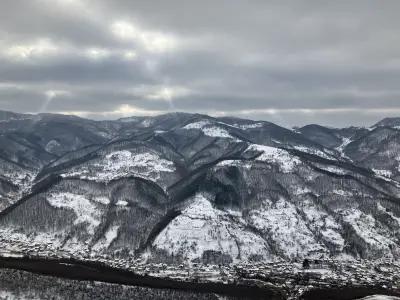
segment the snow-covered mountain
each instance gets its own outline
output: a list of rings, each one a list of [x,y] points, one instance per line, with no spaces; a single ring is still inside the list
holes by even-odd
[[[365,258],[370,259],[390,258],[400,259],[400,131],[395,122],[382,122],[368,129],[355,127],[340,129],[311,125],[291,130],[263,121],[254,121],[235,118],[214,118],[206,115],[175,113],[152,117],[135,117],[112,121],[95,121],[60,115],[22,115],[3,112],[0,116],[0,241],[10,249],[34,249],[42,247],[75,255],[128,255],[151,261],[225,263],[243,261],[268,261],[309,257],[331,257],[341,259]]]

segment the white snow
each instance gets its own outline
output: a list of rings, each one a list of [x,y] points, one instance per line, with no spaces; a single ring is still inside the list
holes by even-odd
[[[233,139],[236,141],[240,141],[229,134],[229,133],[226,129],[222,128],[217,125],[213,125],[207,120],[202,120],[200,121],[188,124],[182,128],[185,129],[199,129],[206,135],[211,137],[226,138]]]
[[[242,167],[246,169],[250,169],[251,167],[251,162],[247,161],[239,160],[224,160],[220,162],[215,166],[218,167],[233,166]]]
[[[224,160],[220,162],[215,166],[221,166],[219,167],[228,166],[235,166],[239,164],[241,162],[237,160]]]
[[[52,152],[55,148],[60,147],[60,145],[56,140],[52,140],[50,141],[46,144],[45,149],[46,151],[52,153]]]
[[[108,229],[103,238],[98,241],[93,247],[93,250],[96,251],[107,249],[116,238],[117,238],[118,234],[119,226],[117,225],[113,225]]]
[[[99,209],[91,202],[82,195],[75,194],[71,193],[51,193],[47,198],[48,203],[54,207],[59,208],[64,208],[72,210],[75,214],[77,218],[75,219],[74,224],[75,225],[83,223],[87,224],[87,231],[91,234],[93,234],[95,229],[100,223],[101,213]]]
[[[313,234],[307,226],[305,222],[297,212],[296,207],[291,203],[282,198],[275,203],[267,199],[263,200],[263,207],[259,209],[251,211],[249,214],[250,221],[253,226],[264,232],[269,233],[276,244],[283,253],[283,254],[289,258],[293,258],[297,256],[304,257],[308,257],[317,253],[320,255],[328,252],[327,250],[323,245],[316,241]]]
[[[398,163],[397,169],[400,173],[400,156],[396,156],[398,157],[395,157],[395,159]]]
[[[124,200],[118,200],[116,203],[117,206],[127,206],[128,204],[128,202]]]
[[[24,300],[29,300],[27,299],[34,300],[39,300],[40,298],[32,294],[30,294],[16,293],[11,291],[5,290],[0,290],[0,300],[17,300],[15,299]]]
[[[120,150],[108,154],[102,159],[94,161],[90,166],[84,165],[71,169],[68,173],[61,175],[64,177],[72,177],[79,176],[80,178],[98,181],[111,181],[111,180],[132,175],[156,181],[160,178],[162,172],[167,172],[171,173],[175,171],[175,167],[173,162],[162,158],[156,153],[149,152],[141,153],[133,153],[127,150]]]
[[[141,122],[142,126],[146,127],[150,127],[154,122],[154,119],[149,119],[151,118],[147,119],[146,119]]]
[[[320,232],[324,240],[328,241],[336,246],[338,251],[342,251],[344,246],[345,241],[339,232],[342,230],[341,226],[335,221],[333,217],[329,215],[324,211],[317,207],[315,205],[312,201],[308,200],[303,200],[301,208],[305,215],[308,220],[308,226],[314,230]]]
[[[109,139],[110,139],[114,136],[111,134],[103,131],[99,131],[96,133],[103,137]]]
[[[354,195],[352,193],[348,191],[338,190],[333,190],[332,193],[337,195],[345,197],[345,196],[350,197]]]
[[[271,139],[271,141],[277,144],[282,144],[282,142],[275,139]]]
[[[328,172],[340,175],[344,175],[348,173],[348,171],[339,167],[335,166],[332,166],[318,165],[319,168],[323,170],[328,171]]]
[[[379,211],[386,213],[388,215],[400,225],[400,217],[396,217],[391,211],[384,207],[379,203],[377,203],[377,207]]]
[[[311,154],[315,155],[328,159],[333,159],[335,158],[331,156],[318,149],[311,148],[303,146],[293,146],[293,148],[297,150],[302,152]]]
[[[215,209],[205,196],[198,194],[192,200],[192,204],[183,211],[181,215],[176,218],[159,234],[154,243],[155,247],[166,250],[168,253],[176,255],[179,254],[190,260],[197,258],[201,258],[204,251],[209,250],[220,251],[231,256],[235,262],[240,258],[246,261],[250,255],[255,254],[260,255],[267,259],[271,257],[262,238],[246,230],[244,225],[244,221],[235,211],[232,215],[229,212]]]
[[[380,249],[388,249],[393,242],[387,238],[391,234],[387,233],[381,232],[378,222],[374,219],[372,215],[364,213],[358,209],[354,208],[351,209],[339,211],[340,214],[342,214],[344,221],[350,224],[353,228],[359,237],[363,239],[366,243]]]
[[[341,145],[336,148],[336,150],[340,153],[342,157],[347,158],[349,158],[345,155],[344,150],[348,144],[349,144],[353,141],[349,138],[344,137],[343,136]]]
[[[218,137],[225,138],[236,139],[228,133],[228,131],[222,128],[215,126],[211,126],[213,127],[206,127],[202,129],[203,133],[208,136],[213,137]]]
[[[5,163],[5,165],[1,159],[0,160],[0,176],[6,178],[6,179],[14,184],[21,186],[29,185],[34,178],[36,174],[27,170],[25,170],[21,168],[15,168],[13,165]]]
[[[391,178],[392,174],[393,173],[389,170],[377,169],[372,169],[377,175],[389,178]]]
[[[263,123],[255,123],[251,124],[242,124],[244,125],[234,124],[233,126],[238,128],[246,130],[247,129],[252,129],[259,128],[263,127]]]
[[[110,203],[110,199],[106,197],[98,196],[100,197],[95,197],[93,200],[102,204],[107,205]]]
[[[308,188],[303,186],[297,186],[293,193],[298,196],[301,195],[303,195],[311,192],[312,191]]]
[[[206,120],[202,120],[197,122],[187,124],[187,125],[182,128],[184,129],[201,129],[205,126],[209,124],[210,124],[210,122]]]
[[[72,238],[68,239],[64,245],[63,246],[63,250],[64,250],[70,253],[78,253],[82,251],[82,250],[86,248],[86,246],[83,242],[79,240],[74,236]]]
[[[152,169],[158,172],[172,172],[175,170],[172,162],[160,158],[157,154],[153,153],[145,153],[133,154],[132,152],[125,150],[121,151],[118,151],[111,153],[106,156],[106,166],[107,170],[112,171],[119,171],[122,169],[129,167],[140,167]]]
[[[263,145],[253,144],[248,147],[246,151],[255,151],[264,152],[260,155],[255,160],[268,162],[277,163],[282,171],[282,172],[287,173],[291,172],[297,165],[301,164],[301,160],[295,156],[291,155],[285,150]]]
[[[17,228],[8,227],[10,228],[0,229],[0,237],[10,242],[11,245],[14,245],[13,241],[16,241],[18,245],[18,243],[23,243],[28,245],[37,244],[41,245],[45,245],[50,248],[54,249],[60,247],[62,243],[62,239],[58,238],[63,234],[60,232],[53,231],[43,232],[37,232],[28,236],[26,234],[19,232]]]

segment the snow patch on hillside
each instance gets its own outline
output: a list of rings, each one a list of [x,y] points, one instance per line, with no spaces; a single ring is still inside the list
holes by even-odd
[[[234,138],[227,130],[216,125],[212,125],[209,120],[202,120],[200,121],[188,124],[182,128],[185,129],[197,129],[201,130],[204,134],[211,137],[224,138],[234,139],[234,140],[238,141],[238,139]]]
[[[6,228],[0,229],[0,239],[6,240],[10,242],[11,247],[12,248],[8,250],[14,250],[19,253],[18,243],[23,243],[31,246],[35,244],[38,245],[51,245],[52,250],[53,249],[61,247],[63,241],[58,237],[63,236],[63,232],[52,231],[50,232],[37,232],[29,234],[29,236],[26,234],[18,231],[18,228],[8,227],[10,228]],[[17,249],[12,249],[15,243]]]
[[[271,201],[266,199],[263,201],[263,205],[260,209],[254,210],[249,213],[249,218],[251,225],[264,232],[269,234],[275,243],[286,257],[290,258],[299,257],[310,257],[314,254],[318,255],[327,254],[327,249],[320,243],[316,241],[313,234],[307,226],[307,225],[298,213],[295,206],[282,198],[274,203]]]
[[[106,197],[101,197],[102,196],[98,197],[94,197],[94,199],[93,200],[104,205],[106,205],[110,204],[110,199]]]
[[[14,184],[22,187],[26,185],[31,183],[34,178],[36,174],[33,172],[28,171],[21,168],[16,168],[12,169],[12,168],[8,166],[4,165],[0,166],[0,177],[4,178],[10,182]],[[2,163],[1,159],[0,163]]]
[[[275,163],[279,164],[280,168],[281,168],[282,172],[287,173],[291,172],[296,166],[301,164],[301,160],[298,158],[292,155],[285,150],[263,145],[253,144],[248,147],[246,151],[257,151],[263,153],[255,159],[258,161],[262,161]]]
[[[340,196],[347,197],[352,197],[353,195],[354,194],[348,191],[340,190],[333,190],[332,193]]]
[[[337,223],[333,217],[327,214],[327,212],[316,206],[313,202],[307,200],[303,202],[301,208],[305,215],[307,219],[307,223],[309,228],[315,232],[319,232],[324,240],[335,245],[337,251],[342,251],[345,245],[345,241],[341,235],[342,227],[339,223]]]
[[[323,158],[330,159],[330,160],[335,159],[335,158],[318,149],[306,147],[304,146],[293,146],[293,148],[299,151],[306,153],[315,155]]]
[[[302,195],[313,192],[308,188],[304,186],[296,186],[294,190],[293,191],[294,195],[298,196],[300,195]]]
[[[106,164],[105,166],[107,170],[113,172],[117,172],[130,167],[151,169],[157,172],[171,172],[175,171],[173,164],[173,162],[160,158],[157,154],[148,152],[149,153],[143,153],[135,154],[126,150],[118,151],[111,153],[106,156]]]
[[[340,153],[341,157],[349,159],[346,155],[344,151],[347,145],[348,145],[353,141],[349,138],[343,137],[342,139],[342,143],[337,148],[336,146],[336,150]]]
[[[191,260],[202,257],[204,251],[209,250],[219,251],[223,253],[231,256],[234,261],[238,261],[239,259],[246,260],[252,255],[259,255],[266,259],[272,259],[270,255],[263,239],[257,235],[245,229],[245,222],[237,213],[231,214],[227,211],[224,211],[214,208],[204,195],[197,194],[192,200],[192,204],[183,211],[181,215],[174,219],[158,236],[154,242],[154,246],[159,249],[163,249],[170,254],[181,255],[185,258]]]
[[[45,147],[45,150],[50,153],[53,153],[54,150],[61,146],[59,142],[55,140],[52,140],[48,142]]]
[[[197,122],[187,124],[187,125],[182,128],[184,129],[201,129],[205,126],[210,124],[210,122],[206,120],[202,120]]]
[[[359,237],[363,239],[366,243],[380,249],[388,249],[393,242],[387,238],[391,234],[380,232],[380,227],[378,223],[372,215],[364,213],[357,209],[353,208],[348,210],[342,211],[340,212],[343,216],[344,221],[350,224],[353,228]]]
[[[155,120],[150,118],[143,120],[141,123],[142,126],[145,127],[149,127],[154,124]]]
[[[48,203],[52,206],[58,208],[63,208],[68,209],[73,211],[77,217],[74,222],[74,226],[83,223],[87,224],[87,229],[88,233],[93,234],[95,229],[100,223],[101,214],[99,209],[89,200],[82,195],[75,194],[71,193],[51,193],[47,198]]]
[[[377,174],[379,176],[388,177],[386,178],[391,178],[392,176],[392,172],[390,170],[376,169],[372,169],[376,175]]]
[[[321,169],[322,170],[339,175],[344,175],[348,173],[348,171],[339,167],[335,166],[329,166],[317,164],[317,167]]]
[[[220,162],[215,166],[218,167],[223,167],[230,166],[241,167],[246,169],[250,169],[251,167],[251,162],[240,160],[224,160]]]
[[[77,176],[83,179],[86,179],[106,182],[115,179],[134,175],[155,181],[159,179],[162,172],[167,172],[171,173],[175,171],[175,167],[173,162],[162,158],[155,153],[150,152],[142,153],[133,153],[127,150],[123,150],[121,151],[116,151],[106,155],[103,159],[97,160],[88,166],[83,165],[77,168],[73,168],[70,172],[62,175],[64,177],[73,177]]]
[[[253,123],[251,124],[241,124],[243,125],[237,124],[233,124],[234,127],[239,128],[244,130],[251,129],[259,128],[263,127],[264,124],[262,123]]]
[[[121,206],[126,207],[128,204],[128,202],[123,200],[118,200],[116,203],[117,206]]]
[[[117,225],[113,225],[115,226],[111,226],[106,232],[103,238],[102,238],[94,245],[92,249],[95,251],[106,250],[117,237],[118,235],[119,226]]]
[[[399,224],[400,227],[400,218],[395,216],[390,210],[384,207],[379,203],[377,203],[377,206],[378,210],[382,212],[387,214],[388,215]]]
[[[228,132],[228,131],[222,128],[215,126],[211,126],[213,127],[206,127],[202,129],[203,133],[208,136],[213,137],[225,138],[236,139],[231,135]]]

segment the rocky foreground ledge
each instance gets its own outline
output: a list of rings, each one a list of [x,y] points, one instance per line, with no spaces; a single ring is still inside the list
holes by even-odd
[[[103,257],[92,258],[86,257],[74,258],[63,255],[47,257],[13,253],[2,253],[0,260],[0,266],[2,270],[8,269],[21,270],[39,274],[82,281],[93,281],[110,283],[129,286],[138,286],[157,289],[179,290],[185,292],[193,292],[197,294],[215,294],[237,299],[356,299],[376,294],[400,296],[400,263],[389,261],[353,261],[349,262],[329,260],[313,261],[305,269],[301,263],[289,262],[238,264],[226,266],[192,264],[188,265],[146,264],[138,261]]]

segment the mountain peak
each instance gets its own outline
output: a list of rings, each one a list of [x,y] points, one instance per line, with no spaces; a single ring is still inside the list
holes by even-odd
[[[380,127],[384,126],[391,127],[395,127],[400,126],[400,117],[392,117],[388,118],[385,118],[382,120],[378,122],[374,125],[371,127]]]

